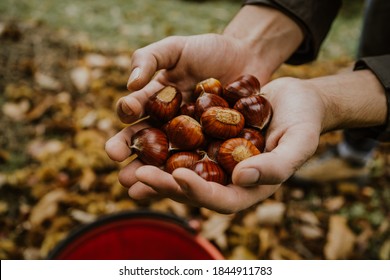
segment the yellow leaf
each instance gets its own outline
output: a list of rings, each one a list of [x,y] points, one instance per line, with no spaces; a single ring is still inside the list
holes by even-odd
[[[351,254],[353,250],[355,243],[356,237],[347,224],[347,218],[337,215],[330,216],[329,225],[329,231],[327,235],[327,241],[324,247],[324,252],[325,258],[330,260],[341,259],[347,259]]]

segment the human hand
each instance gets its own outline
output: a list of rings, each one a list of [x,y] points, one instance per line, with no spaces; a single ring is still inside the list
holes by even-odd
[[[129,195],[135,199],[144,199],[158,196],[167,197],[183,203],[205,207],[223,213],[234,213],[249,207],[273,194],[284,181],[290,177],[297,168],[313,154],[317,147],[324,112],[322,100],[310,87],[305,88],[299,80],[284,78],[271,82],[262,89],[274,108],[273,117],[267,131],[265,152],[240,162],[233,171],[232,178],[232,184],[225,186],[212,182],[206,181],[189,169],[180,168],[169,174],[156,167],[142,164],[137,160],[122,169],[119,175],[120,182],[129,189]],[[130,153],[128,146],[131,136],[146,125],[144,123],[126,128],[108,141],[106,149],[111,158],[115,160],[124,160]],[[122,145],[125,153],[117,154]]]

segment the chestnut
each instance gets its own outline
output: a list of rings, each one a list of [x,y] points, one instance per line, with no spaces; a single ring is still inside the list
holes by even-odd
[[[164,123],[170,120],[178,114],[182,101],[182,93],[175,87],[171,86],[167,86],[150,96],[145,105],[145,111],[150,117],[154,121],[158,123]]]
[[[217,106],[224,107],[229,107],[229,105],[227,101],[218,95],[205,92],[198,98],[197,99],[195,103],[195,117],[199,120],[201,116],[205,110],[211,107]]]
[[[174,118],[169,122],[165,128],[169,141],[171,150],[179,149],[180,150],[194,150],[202,146],[205,142],[205,137],[202,131],[201,125],[194,119],[186,115],[179,115]]]
[[[171,155],[167,160],[165,164],[165,171],[169,173],[171,173],[176,169],[182,167],[190,169],[195,163],[201,159],[201,157],[198,153],[189,151],[181,151]]]
[[[244,138],[232,138],[223,142],[220,146],[217,159],[218,159],[218,163],[222,166],[224,170],[230,174],[232,173],[234,168],[239,162],[248,158],[252,156],[257,155],[261,153],[252,142]]]
[[[224,185],[226,185],[227,181],[227,176],[225,172],[218,163],[217,163],[209,158],[206,153],[205,153],[202,159],[197,162],[193,165],[192,170],[205,180],[215,182]]]
[[[234,137],[238,135],[244,127],[245,123],[244,117],[239,111],[229,108],[215,106],[207,109],[202,115],[200,121],[203,131],[208,135],[215,138],[221,139],[225,139]]]
[[[208,78],[196,84],[193,94],[194,98],[196,99],[202,95],[205,92],[221,96],[223,92],[223,87],[220,81],[214,78]]]
[[[223,142],[223,140],[214,140],[209,142],[206,148],[206,152],[210,159],[217,161],[217,157],[220,146]]]
[[[263,134],[258,130],[254,128],[244,128],[238,136],[239,137],[244,138],[252,142],[261,152],[264,151],[265,145],[265,138]]]
[[[272,108],[270,102],[262,95],[254,95],[246,97],[240,98],[236,103],[233,108],[242,113],[245,119],[246,125],[257,128],[261,130],[270,122],[272,115]]]
[[[169,146],[168,139],[164,132],[157,128],[149,127],[138,131],[132,136],[131,141],[131,145],[130,147],[132,150],[143,163],[160,167],[164,165],[169,155]]]
[[[246,74],[239,77],[234,81],[225,86],[222,96],[228,101],[232,107],[240,98],[258,94],[260,93],[260,83],[254,75]]]
[[[195,103],[193,102],[189,103],[186,103],[182,104],[179,110],[179,115],[187,115],[193,118],[197,118],[195,116]]]

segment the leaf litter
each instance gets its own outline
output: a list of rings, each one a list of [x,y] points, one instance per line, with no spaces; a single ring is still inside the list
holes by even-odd
[[[0,34],[0,89],[2,93],[0,100],[1,111],[0,124],[2,130],[0,153],[0,259],[45,259],[50,251],[74,229],[109,214],[146,209],[173,214],[185,220],[221,251],[226,259],[390,259],[390,185],[389,144],[381,144],[374,156],[374,166],[369,181],[363,185],[358,182],[335,182],[309,186],[296,184],[287,181],[272,197],[248,209],[232,215],[223,215],[204,209],[181,204],[168,199],[148,201],[135,201],[129,198],[126,190],[119,184],[117,177],[121,165],[110,160],[104,152],[104,142],[125,126],[115,116],[115,105],[118,98],[126,94],[126,85],[131,52],[104,52],[89,45],[69,43],[66,38],[39,24],[11,23],[3,22]],[[333,61],[321,61],[308,65],[296,67],[284,66],[276,75],[291,75],[299,77],[310,77],[333,73],[342,68],[350,65],[350,61],[342,59]],[[317,154],[340,141],[340,132],[335,131],[322,136]]]

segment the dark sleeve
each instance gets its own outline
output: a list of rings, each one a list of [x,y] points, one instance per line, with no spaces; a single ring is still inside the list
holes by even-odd
[[[374,73],[380,82],[383,86],[385,90],[386,97],[387,103],[387,119],[385,124],[381,126],[369,128],[365,129],[365,135],[368,137],[374,138],[380,141],[385,142],[390,142],[390,79],[390,54],[386,55],[371,57],[366,57],[359,60],[355,64],[354,70],[369,69]]]
[[[320,47],[326,36],[341,6],[341,0],[243,0],[244,5],[254,4],[259,5],[266,5],[278,9],[288,15],[300,25],[304,33],[304,40],[300,47],[296,51],[286,62],[295,65],[306,63],[312,61],[317,58]]]

